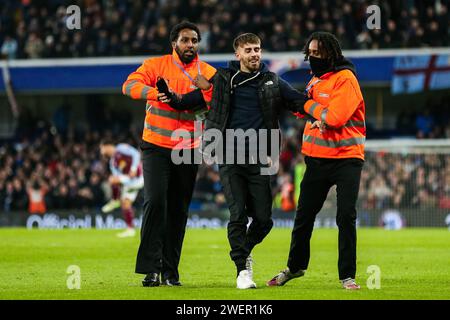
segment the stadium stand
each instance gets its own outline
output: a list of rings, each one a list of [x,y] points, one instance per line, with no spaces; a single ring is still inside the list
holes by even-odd
[[[115,130],[110,130],[95,126],[95,121],[86,129],[77,129],[73,124],[68,127],[61,122],[60,110],[56,110],[53,120],[47,122],[41,119],[26,119],[38,124],[34,130],[23,130],[27,127],[27,121],[18,126],[16,136],[0,146],[0,211],[29,210],[29,198],[26,191],[33,187],[46,190],[45,201],[47,209],[99,209],[104,203],[109,189],[107,184],[108,172],[108,165],[105,159],[101,159],[98,148],[101,137],[116,137],[118,141],[129,143],[136,146],[139,144],[141,130],[132,126],[129,130],[119,125],[120,121],[112,118],[109,124]],[[363,209],[409,208],[413,207],[450,209],[450,163],[448,154],[413,154],[400,155],[383,152],[367,152],[365,169],[362,176],[360,190],[360,203]],[[296,167],[303,163],[301,153],[301,138],[304,122],[286,116],[283,126],[283,142],[280,160],[281,166],[277,178],[273,180],[274,207],[282,210],[280,199],[283,190],[291,184],[298,185],[296,178]],[[225,204],[216,167],[203,164],[199,171],[192,207],[199,210],[205,207],[224,208]],[[428,133],[429,137],[450,139],[449,113],[449,100],[442,100],[447,109],[428,115],[433,130]],[[414,117],[417,127],[412,131],[419,139],[428,136],[423,132],[421,114]],[[435,121],[448,124],[444,130],[436,131],[437,125]],[[298,194],[292,197],[296,203]]]
[[[414,48],[423,47],[444,47],[449,45],[449,1],[419,0],[374,1],[360,0],[345,1],[335,0],[331,6],[329,1],[259,0],[214,0],[164,1],[98,0],[80,1],[54,0],[50,1],[4,0],[0,2],[0,51],[3,56],[10,59],[67,57],[155,55],[167,52],[170,46],[167,40],[170,26],[183,19],[187,19],[198,24],[203,36],[201,53],[222,53],[232,51],[231,43],[234,36],[243,30],[256,33],[263,39],[264,49],[270,52],[299,51],[308,35],[313,31],[322,30],[336,33],[344,49]],[[90,32],[78,33],[65,28],[66,6],[76,4],[81,7],[82,28]],[[366,7],[375,4],[379,5],[383,11],[380,30],[368,30],[366,26]]]
[[[103,0],[68,1],[64,0],[5,0],[0,2],[0,54],[10,65],[2,69],[11,73],[12,87],[20,103],[26,95],[42,96],[44,105],[48,100],[48,95],[64,95],[67,91],[86,96],[85,90],[112,96],[117,93],[118,84],[140,58],[131,56],[152,56],[170,52],[169,27],[184,19],[197,23],[202,33],[201,53],[220,54],[211,63],[217,67],[226,62],[225,53],[232,53],[232,37],[241,32],[255,32],[263,39],[264,52],[293,52],[297,59],[303,60],[299,53],[311,32],[321,30],[335,32],[345,50],[353,50],[351,58],[358,67],[358,74],[364,87],[371,87],[371,96],[390,95],[386,90],[376,94],[373,88],[393,86],[396,73],[395,66],[400,64],[404,52],[419,59],[432,53],[426,72],[437,71],[432,62],[449,53],[445,50],[428,53],[423,50],[390,50],[385,54],[372,49],[449,47],[449,0],[348,1],[336,0],[332,7],[329,1],[293,0],[223,0],[155,1]],[[50,117],[36,117],[22,103],[15,133],[0,144],[0,212],[35,212],[56,210],[71,209],[81,211],[98,210],[108,198],[108,164],[99,156],[98,147],[101,138],[111,136],[135,146],[139,145],[141,129],[132,124],[131,116],[124,107],[119,114],[104,112],[108,106],[100,100],[95,100],[80,108],[95,108],[96,112],[69,121],[64,105]],[[360,190],[360,211],[369,210],[428,208],[439,210],[450,210],[450,165],[448,153],[408,152],[402,154],[373,150],[367,152]],[[394,118],[395,124],[386,135],[384,127],[374,130],[373,117],[367,123],[367,140],[375,138],[412,137],[418,140],[450,139],[450,96],[441,93],[412,108],[405,98],[404,105],[393,105],[392,99],[385,105],[385,115]],[[296,204],[303,161],[300,151],[304,123],[286,115],[282,122],[284,136],[280,172],[273,182],[274,206],[277,210],[292,212]],[[227,209],[216,167],[202,165],[199,170],[192,206],[192,210]],[[276,72],[285,72],[286,79],[298,87],[309,77],[309,68],[296,62],[284,61]],[[67,29],[65,23],[67,18],[66,7],[72,3],[81,7],[83,33]],[[366,26],[366,7],[373,4],[379,5],[383,12],[380,30],[368,30]],[[43,194],[43,204],[30,205],[36,194]],[[95,57],[118,57],[112,62],[98,63]],[[276,70],[279,56],[274,54],[268,60]],[[333,198],[331,194],[324,207],[332,207]],[[0,89],[8,89],[4,74]],[[422,94],[428,84],[423,84],[418,94]],[[90,58],[57,60],[51,58]],[[373,98],[369,108],[376,108]],[[70,78],[64,75],[68,72],[74,72]],[[3,125],[12,123],[4,118]]]

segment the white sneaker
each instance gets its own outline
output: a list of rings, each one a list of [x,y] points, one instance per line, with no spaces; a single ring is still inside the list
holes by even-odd
[[[341,280],[342,285],[344,289],[351,290],[359,290],[360,288],[361,287],[357,284],[356,284],[355,280],[351,278],[346,278],[348,279]]]
[[[289,269],[288,266],[287,268],[276,275],[270,280],[266,283],[268,287],[269,286],[282,286],[287,282],[295,278],[301,277],[305,274],[306,270],[300,270],[296,273],[292,273]]]
[[[237,278],[237,288],[240,289],[245,289],[256,288],[256,285],[253,281],[248,271],[249,270],[242,270],[239,274]]]
[[[110,200],[109,202],[104,205],[101,209],[102,212],[104,213],[108,213],[120,207],[121,205],[121,201],[119,200]]]
[[[127,228],[126,230],[122,232],[117,234],[117,237],[122,238],[130,237],[134,237],[136,233],[135,229],[133,228]]]
[[[246,261],[246,269],[249,273],[251,279],[253,280],[253,261],[251,253],[247,258]]]

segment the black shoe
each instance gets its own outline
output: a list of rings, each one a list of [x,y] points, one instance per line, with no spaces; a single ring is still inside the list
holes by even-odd
[[[173,279],[165,279],[167,280],[163,280],[162,285],[173,286],[182,286],[181,282],[179,280]]]
[[[160,284],[159,274],[157,273],[149,273],[144,279],[141,284],[145,287],[152,287],[159,286]]]

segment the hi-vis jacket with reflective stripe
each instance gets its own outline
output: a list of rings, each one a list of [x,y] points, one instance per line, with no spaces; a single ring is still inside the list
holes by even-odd
[[[194,121],[198,119],[198,114],[203,111],[178,111],[172,108],[168,105],[157,100],[157,90],[155,87],[159,76],[169,81],[169,87],[175,92],[184,94],[197,89],[192,83],[192,79],[196,77],[199,73],[209,79],[214,75],[216,71],[213,67],[206,63],[201,61],[196,57],[190,64],[184,64],[179,58],[177,53],[174,50],[171,55],[166,55],[159,57],[147,59],[136,71],[130,74],[124,83],[122,89],[123,94],[127,95],[134,99],[142,99],[147,101],[146,108],[146,114],[143,133],[143,140],[169,149],[180,148],[187,149],[199,146],[199,137],[201,136],[202,124],[195,125]],[[173,132],[178,129],[184,129],[190,138],[183,134],[176,140],[171,137]],[[207,91],[202,91],[205,102],[209,104],[212,94],[212,88]]]
[[[365,121],[365,106],[362,94],[356,78],[352,71],[352,67],[325,74],[319,78],[315,77],[310,81],[307,87],[308,94],[311,99],[306,102],[304,106],[305,112],[313,117],[326,123],[326,128],[322,134],[318,128],[311,129],[312,122],[308,121],[305,127],[303,138],[302,153],[308,156],[322,158],[359,158],[364,160],[364,146],[366,134]]]

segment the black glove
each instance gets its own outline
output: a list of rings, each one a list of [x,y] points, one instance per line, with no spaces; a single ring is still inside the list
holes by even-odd
[[[303,96],[301,100],[299,101],[298,106],[298,112],[302,114],[307,114],[304,109],[304,105],[309,99],[309,97],[305,94],[303,94]]]
[[[169,90],[169,89],[166,82],[163,78],[159,77],[156,83],[156,87],[157,87],[159,93],[164,93],[170,101],[168,104],[172,106],[176,105],[179,103],[179,99],[177,95]]]
[[[159,77],[156,83],[156,87],[157,87],[159,93],[163,93],[167,96],[169,97],[171,94],[171,92],[170,92],[166,82],[163,78]]]
[[[288,109],[296,114],[297,112],[303,115],[306,115],[306,113],[304,109],[304,105],[309,99],[306,95],[302,94],[300,98],[293,101],[288,105]]]
[[[170,100],[169,105],[173,108],[177,110],[196,110],[203,109],[206,107],[201,90],[202,89],[197,89],[181,96],[181,97],[174,93],[169,91],[167,84],[163,78],[158,78],[156,85],[159,93],[164,93]]]

